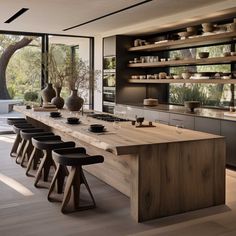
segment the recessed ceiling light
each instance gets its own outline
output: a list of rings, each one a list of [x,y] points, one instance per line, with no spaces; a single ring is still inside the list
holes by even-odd
[[[23,8],[21,9],[17,12],[11,17],[6,21],[3,23],[11,23],[13,21],[28,10],[30,9],[28,8]]]

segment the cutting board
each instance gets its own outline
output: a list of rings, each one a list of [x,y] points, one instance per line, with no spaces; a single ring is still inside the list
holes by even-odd
[[[33,108],[33,111],[38,112],[36,111],[41,112],[51,112],[58,111],[58,109],[56,108],[46,108],[40,107],[37,107]]]

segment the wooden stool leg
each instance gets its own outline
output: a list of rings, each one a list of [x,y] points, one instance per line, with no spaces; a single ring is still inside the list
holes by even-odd
[[[17,134],[14,142],[11,150],[10,155],[11,157],[15,157],[17,154],[17,149],[20,143],[20,139],[21,141],[20,136],[21,135]]]
[[[51,150],[47,150],[46,153],[47,151],[47,157],[44,164],[43,171],[44,174],[43,179],[45,182],[48,181],[49,171],[50,173],[51,166],[55,166],[54,167],[56,170],[56,165],[52,158],[52,155]]]
[[[73,186],[73,197],[74,209],[79,209],[80,205],[80,194],[81,178],[81,167],[76,167],[76,170],[72,186]]]
[[[43,155],[41,154],[43,154],[41,150],[37,149],[36,148],[35,155],[33,161],[33,170],[36,170],[39,162]]]
[[[19,147],[17,151],[16,162],[17,164],[21,164],[20,163],[18,160],[18,158],[19,160],[22,155],[22,152],[25,144],[25,140],[22,139],[19,145]]]
[[[22,153],[22,157],[20,163],[20,164],[23,168],[23,164],[26,158],[27,154],[27,150],[29,146],[30,142],[29,140],[23,142],[25,142],[24,148]]]
[[[88,192],[91,198],[93,203],[93,207],[96,207],[96,203],[92,193],[90,189],[86,179],[83,172],[83,170],[81,167],[81,183],[83,183],[85,185]]]
[[[44,152],[44,155],[39,166],[38,170],[36,174],[36,177],[34,185],[36,187],[38,187],[38,183],[41,177],[44,165],[46,161],[47,157],[47,153],[46,151],[42,151]]]
[[[31,166],[35,157],[36,153],[36,148],[34,147],[29,159],[28,163],[27,164],[26,175],[28,176],[32,176],[34,175],[30,175],[29,172],[31,168]]]
[[[63,192],[63,188],[65,177],[67,174],[66,170],[65,172],[65,167],[59,164],[58,163],[56,171],[54,175],[49,189],[48,198],[49,201],[52,201],[51,194],[55,188],[56,182],[57,184],[57,193],[59,194]]]
[[[70,199],[72,186],[75,174],[76,174],[76,167],[71,167],[71,169],[69,173],[69,175],[67,179],[65,189],[62,203],[61,210],[62,213],[66,213],[66,206],[67,206]]]

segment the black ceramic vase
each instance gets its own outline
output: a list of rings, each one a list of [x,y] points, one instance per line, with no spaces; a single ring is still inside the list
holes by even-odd
[[[83,105],[84,101],[81,97],[79,97],[77,93],[79,91],[77,90],[71,90],[71,94],[70,95],[66,100],[66,106],[69,111],[79,111]]]
[[[51,83],[48,83],[44,89],[42,91],[42,95],[43,103],[47,103],[51,102],[52,98],[56,96],[56,93],[54,89],[53,88]]]
[[[57,87],[55,88],[56,92],[56,95],[51,101],[52,104],[55,105],[58,109],[62,109],[64,105],[64,100],[60,95],[62,87],[61,89],[61,87]]]

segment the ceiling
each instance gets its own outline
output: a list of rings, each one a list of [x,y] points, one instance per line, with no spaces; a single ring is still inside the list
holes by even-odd
[[[104,36],[115,34],[137,34],[143,32],[148,33],[171,28],[189,23],[190,24],[195,21],[218,16],[228,13],[236,15],[236,0],[154,0],[118,13],[67,31],[62,30],[100,17],[115,11],[117,11],[135,4],[143,2],[143,0],[39,0],[20,0],[14,1],[4,0],[0,0],[0,30],[61,34],[87,36],[103,35]],[[30,8],[25,13],[9,24],[3,23],[22,8]]]

